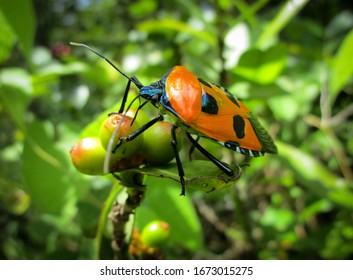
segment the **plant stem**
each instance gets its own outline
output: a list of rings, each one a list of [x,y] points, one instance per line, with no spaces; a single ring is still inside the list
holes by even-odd
[[[128,196],[124,204],[116,202],[113,206],[109,216],[113,224],[113,235],[112,248],[114,252],[115,259],[121,260],[130,258],[128,252],[131,234],[126,234],[126,226],[129,221],[134,215],[137,208],[140,204],[143,199],[146,188],[141,186],[141,180],[139,186],[133,187],[127,187],[127,192]],[[137,179],[142,180],[142,177]]]

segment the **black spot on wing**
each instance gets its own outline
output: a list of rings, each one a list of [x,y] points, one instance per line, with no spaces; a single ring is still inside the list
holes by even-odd
[[[240,116],[239,115],[235,115],[234,117],[233,115],[233,128],[236,134],[237,138],[241,139],[245,137],[245,123],[244,119]]]
[[[201,111],[208,114],[217,114],[219,109],[218,106],[216,99],[208,93],[204,92],[202,95],[202,106]]]
[[[239,103],[238,103],[236,98],[225,88],[214,83],[210,83],[206,81],[201,78],[198,78],[199,81],[204,85],[210,88],[216,87],[224,92],[225,94],[231,101],[233,103],[240,108],[240,107]]]

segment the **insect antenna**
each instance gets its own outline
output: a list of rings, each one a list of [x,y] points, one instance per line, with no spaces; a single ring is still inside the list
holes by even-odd
[[[123,72],[110,60],[89,46],[85,44],[81,43],[74,42],[70,42],[70,45],[75,46],[83,47],[89,50],[106,61],[108,63],[117,71],[126,78],[137,86],[139,89],[143,87],[143,84],[134,76],[130,77]]]

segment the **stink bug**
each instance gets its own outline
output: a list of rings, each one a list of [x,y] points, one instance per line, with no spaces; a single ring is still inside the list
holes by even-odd
[[[128,94],[131,82],[136,85],[139,90],[139,96],[146,100],[139,108],[150,102],[160,110],[160,114],[128,136],[121,138],[114,150],[127,141],[131,141],[157,122],[163,120],[164,113],[171,116],[174,121],[172,132],[172,143],[181,184],[182,186],[181,195],[185,195],[185,182],[183,169],[177,148],[175,130],[179,127],[185,131],[187,137],[195,148],[205,155],[208,159],[229,176],[233,176],[234,172],[230,167],[213,156],[198,143],[191,135],[192,134],[216,141],[225,147],[242,154],[254,157],[262,156],[266,153],[277,154],[277,149],[271,137],[247,107],[224,88],[199,78],[183,66],[176,66],[170,70],[158,81],[148,86],[144,86],[135,76],[129,77],[118,68],[108,59],[88,46],[80,43],[70,43],[74,45],[85,47],[107,61],[113,67],[121,74],[128,79],[128,84],[124,95],[121,113]]]

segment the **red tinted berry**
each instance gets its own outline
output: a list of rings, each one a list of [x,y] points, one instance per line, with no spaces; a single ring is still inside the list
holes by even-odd
[[[103,166],[106,152],[101,145],[100,139],[91,137],[81,139],[71,148],[70,153],[72,161],[76,169],[82,173],[89,175],[103,175]]]
[[[103,122],[100,128],[100,138],[103,148],[107,149],[110,140],[117,126],[120,126],[119,130],[114,139],[113,149],[120,141],[120,137],[125,137],[136,131],[140,126],[136,119],[132,125],[133,118],[129,116],[125,116],[121,114],[112,114]],[[139,135],[137,138],[132,141],[122,144],[115,152],[111,157],[120,159],[122,158],[129,159],[133,157],[140,149],[142,145],[143,141],[143,135]]]

